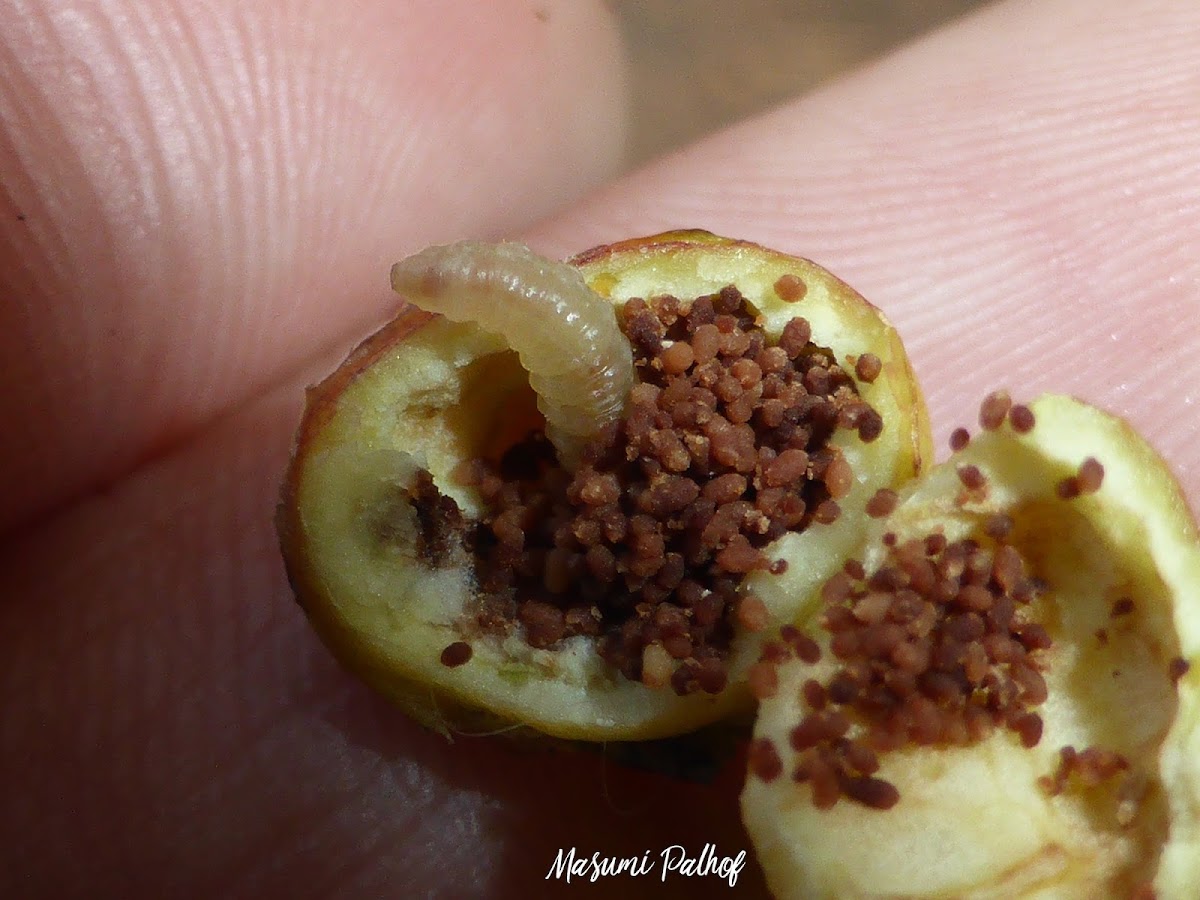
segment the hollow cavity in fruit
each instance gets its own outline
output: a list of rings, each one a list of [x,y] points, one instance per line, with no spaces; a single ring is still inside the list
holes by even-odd
[[[360,347],[340,369],[312,391],[285,486],[279,521],[286,561],[298,595],[318,631],[347,664],[422,719],[444,729],[514,721],[562,737],[607,740],[662,736],[692,729],[751,705],[745,672],[757,658],[766,624],[790,620],[809,589],[825,580],[862,538],[863,517],[839,514],[911,478],[931,452],[924,406],[899,340],[882,315],[837,279],[807,261],[699,232],[677,232],[595,249],[568,261],[597,302],[611,311],[635,378],[615,420],[575,430],[568,444],[546,439],[546,408],[527,366],[517,331],[551,332],[524,316],[455,322],[411,308]],[[436,260],[400,265],[397,285],[414,287],[412,301],[433,293],[453,316],[455,279],[428,276],[447,269],[441,250]],[[501,256],[474,249],[472,258],[488,260],[486,291],[467,278],[467,308],[504,301],[503,284],[519,290],[530,270],[523,251],[517,274],[506,279]],[[603,350],[586,369],[617,369]],[[562,360],[586,356],[566,345],[554,351]],[[587,338],[584,348],[615,344]]]
[[[1124,423],[1075,400],[1051,396],[1025,407],[996,394],[981,408],[981,435],[953,438],[954,456],[879,506],[865,549],[811,597],[792,639],[771,643],[757,678],[762,699],[741,807],[771,887],[780,896],[1128,897],[1149,889],[1161,897],[1190,897],[1200,879],[1200,721],[1195,664],[1200,658],[1200,544],[1181,491],[1157,454]],[[794,648],[813,641],[805,659]]]

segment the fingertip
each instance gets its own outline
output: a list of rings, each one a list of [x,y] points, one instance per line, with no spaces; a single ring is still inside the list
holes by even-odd
[[[1188,386],[1200,382],[1195,330],[1179,324],[1193,319],[1200,265],[1186,237],[1200,230],[1200,188],[1192,162],[1200,151],[1200,84],[1195,75],[1200,6],[1179,0],[1135,8],[1116,2],[999,3],[833,85],[665,158],[612,186],[530,236],[539,245],[565,254],[602,242],[671,228],[698,227],[757,241],[822,262],[883,308],[903,335],[929,400],[939,443],[989,391],[1004,386],[1025,399],[1046,391],[1074,393],[1131,419],[1197,487],[1200,453],[1180,412],[1195,400]]]
[[[464,236],[509,234],[597,184],[620,165],[625,129],[623,67],[615,25],[602,3],[571,0],[422,3],[409,2],[212,4],[105,2],[28,5],[20,28],[4,33],[0,49],[0,292],[15,299],[0,306],[1,378],[12,388],[0,395],[0,419],[23,422],[22,432],[0,431],[0,531],[119,474],[274,381],[332,342],[344,341],[395,302],[387,286],[387,266],[418,246]]]

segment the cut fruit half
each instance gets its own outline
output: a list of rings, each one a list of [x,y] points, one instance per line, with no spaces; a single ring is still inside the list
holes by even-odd
[[[1193,897],[1200,879],[1200,561],[1196,528],[1179,487],[1158,455],[1124,422],[1068,397],[1048,396],[1025,408],[997,393],[983,405],[984,433],[967,443],[957,435],[955,455],[901,492],[889,515],[875,521],[861,556],[807,600],[798,637],[759,665],[760,708],[741,807],[773,893],[781,897]]]
[[[633,351],[637,378],[623,419],[558,463],[526,370],[512,346],[539,346],[515,332],[572,333],[529,312],[483,329],[409,308],[358,348],[337,371],[310,391],[277,517],[284,556],[296,594],[315,628],[344,664],[428,724],[443,730],[479,730],[517,723],[557,737],[601,741],[660,737],[689,731],[751,705],[743,673],[757,657],[764,627],[795,618],[798,601],[829,577],[862,539],[863,516],[837,514],[913,477],[931,452],[925,407],[898,337],[878,311],[840,281],[810,262],[692,230],[596,248],[569,261],[596,297],[611,305]],[[507,281],[495,268],[504,254],[487,254],[489,284],[524,290],[526,261]],[[440,291],[444,273],[407,268],[405,278]]]

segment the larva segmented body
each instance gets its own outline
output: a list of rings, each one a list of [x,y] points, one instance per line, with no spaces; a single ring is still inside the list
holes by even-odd
[[[495,245],[466,241],[450,245],[431,247],[394,265],[391,274],[392,288],[419,307],[455,321],[469,321],[504,338],[520,358],[547,424],[546,431],[566,468],[573,468],[584,443],[621,414],[633,383],[633,361],[628,341],[619,329],[612,304],[595,295],[576,268],[537,257],[524,246],[513,243]]]

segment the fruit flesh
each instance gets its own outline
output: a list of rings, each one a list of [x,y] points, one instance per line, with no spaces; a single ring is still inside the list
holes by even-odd
[[[860,394],[881,414],[886,426],[878,441],[866,444],[843,432],[833,438],[856,476],[849,494],[838,502],[845,510],[860,508],[878,488],[904,483],[915,475],[932,454],[924,402],[898,336],[880,313],[843,283],[810,262],[791,258],[745,243],[718,238],[703,232],[676,232],[659,236],[651,248],[634,241],[590,251],[575,258],[596,291],[617,301],[659,292],[655,285],[670,284],[677,296],[695,296],[727,283],[736,283],[764,318],[764,330],[777,336],[792,317],[801,314],[811,323],[814,343],[833,349],[837,359],[852,368],[852,361],[870,352],[882,360],[882,376],[869,384],[859,383]],[[753,573],[745,579],[744,588],[762,599],[773,622],[792,621],[798,603],[838,568],[861,538],[863,525],[858,516],[846,516],[833,525],[785,535],[771,547],[772,554],[789,562],[784,574]],[[756,660],[761,642],[758,636],[745,636],[734,643],[730,668],[741,673]],[[792,303],[781,301],[775,286],[779,278],[797,275],[805,286],[802,300]]]
[[[950,540],[981,534],[989,517],[1004,512],[1016,523],[1010,538],[1048,588],[1030,611],[1054,639],[1046,654],[1047,701],[1037,709],[1045,725],[1038,745],[1027,749],[1011,731],[997,730],[974,746],[908,747],[881,756],[880,775],[898,787],[899,801],[886,812],[843,801],[827,811],[813,808],[810,787],[790,781],[789,732],[799,718],[799,685],[814,672],[798,662],[781,667],[778,694],[762,703],[755,733],[781,749],[782,774],[769,782],[750,774],[742,800],[744,817],[774,892],[780,897],[1012,897],[1124,897],[1151,883],[1160,898],[1188,896],[1200,879],[1200,779],[1197,692],[1200,682],[1200,559],[1196,531],[1178,487],[1155,452],[1122,422],[1067,397],[1045,397],[1032,407],[1037,424],[1025,435],[1006,426],[977,438],[906,491],[892,515],[874,525],[863,562],[870,573],[884,557],[883,535],[891,531],[901,540],[940,531]],[[1065,747],[1103,747],[1129,760],[1129,770],[1091,784],[1076,776],[1057,793],[1045,789]],[[1100,489],[1066,500],[1061,485],[1078,475],[1089,456],[1104,465]],[[966,491],[959,469],[974,464],[987,479],[986,491]],[[819,599],[808,604],[810,631],[815,637]]]
[[[280,527],[290,576],[313,623],[343,661],[428,723],[447,729],[516,722],[561,737],[603,740],[654,737],[691,730],[749,704],[740,684],[718,695],[681,697],[615,676],[595,652],[591,639],[570,638],[554,649],[532,649],[518,634],[466,634],[473,648],[470,661],[452,667],[440,663],[442,650],[461,638],[461,617],[472,596],[470,560],[460,558],[434,566],[403,539],[385,547],[377,535],[411,535],[415,529],[406,480],[414,469],[425,469],[468,518],[480,515],[479,498],[452,476],[459,464],[476,457],[493,457],[538,419],[532,391],[516,357],[497,336],[409,311],[364,346],[339,373],[313,390],[281,504]],[[890,326],[861,298],[812,264],[702,233],[687,231],[595,250],[573,260],[593,290],[611,302],[664,293],[691,298],[737,283],[776,334],[794,314],[811,319],[815,342],[831,348],[842,362],[873,352],[882,361],[879,376],[858,386],[885,419],[884,435],[868,446],[849,436],[844,448],[857,477],[848,502],[911,477],[929,453],[928,422],[904,352]],[[832,561],[858,540],[860,523],[847,521],[782,538],[771,551],[790,562],[787,576],[751,575],[747,587],[763,596],[772,614],[787,617],[798,587],[820,580]],[[793,309],[772,288],[781,276],[799,272],[810,286],[808,296]],[[733,670],[755,657],[754,638],[735,639]]]

